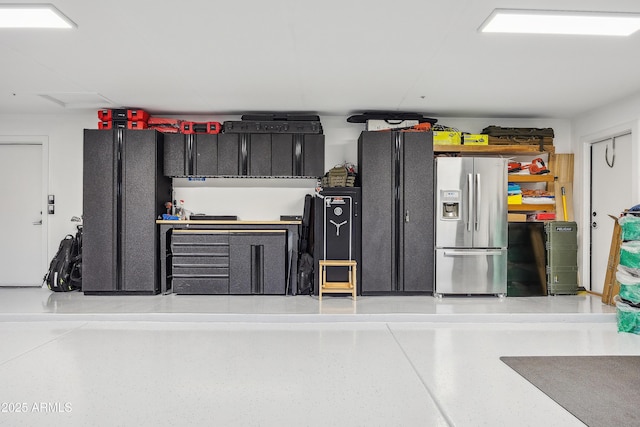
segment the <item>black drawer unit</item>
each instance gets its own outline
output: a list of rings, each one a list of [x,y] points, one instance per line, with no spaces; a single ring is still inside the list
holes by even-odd
[[[286,293],[286,274],[287,246],[285,230],[174,230],[171,236],[171,270],[170,275],[173,291],[178,294],[267,294],[282,295]]]
[[[171,278],[174,292],[178,294],[229,294],[229,233],[207,230],[175,230],[171,237]]]
[[[178,277],[172,279],[175,294],[228,294],[229,282],[228,278],[204,277]]]

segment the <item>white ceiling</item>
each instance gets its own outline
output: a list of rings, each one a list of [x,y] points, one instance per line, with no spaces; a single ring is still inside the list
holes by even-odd
[[[640,91],[640,33],[627,37],[558,36],[481,34],[477,29],[494,8],[535,8],[640,12],[640,2],[633,0],[436,0],[300,0],[170,1],[148,0],[52,0],[53,4],[78,25],[76,30],[30,30],[0,29],[0,113],[61,113],[102,108],[139,107],[156,114],[230,114],[265,111],[313,112],[324,115],[344,115],[373,110],[412,111],[434,116],[481,117],[545,117],[568,118]]]

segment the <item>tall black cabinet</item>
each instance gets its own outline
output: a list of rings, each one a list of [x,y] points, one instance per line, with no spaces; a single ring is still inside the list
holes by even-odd
[[[113,293],[154,294],[159,292],[159,252],[155,218],[165,211],[164,202],[171,200],[171,180],[163,175],[163,135],[153,130],[138,130],[117,129],[113,130],[84,130],[83,177],[83,216],[84,224],[83,247],[83,290],[85,294],[109,294]]]
[[[433,293],[433,258],[434,246],[433,183],[433,140],[431,132],[395,132],[362,132],[358,141],[358,162],[362,196],[361,218],[362,222],[362,259],[357,268],[362,272],[361,287],[362,294],[408,294]]]

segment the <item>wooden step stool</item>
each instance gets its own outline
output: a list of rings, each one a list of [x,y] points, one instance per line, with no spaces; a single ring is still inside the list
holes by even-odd
[[[319,260],[319,300],[322,300],[322,293],[351,293],[353,300],[356,300],[357,285],[356,281],[357,263],[355,260]],[[349,267],[349,281],[345,282],[326,282],[326,267]]]

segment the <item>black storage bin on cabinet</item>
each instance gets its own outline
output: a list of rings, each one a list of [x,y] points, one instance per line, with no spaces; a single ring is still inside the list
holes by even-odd
[[[159,292],[159,250],[155,218],[165,211],[164,202],[171,200],[171,180],[163,175],[163,135],[153,130],[136,130],[117,129],[113,130],[84,130],[83,174],[83,290],[85,294],[107,294],[118,293],[141,294],[155,294]]]

